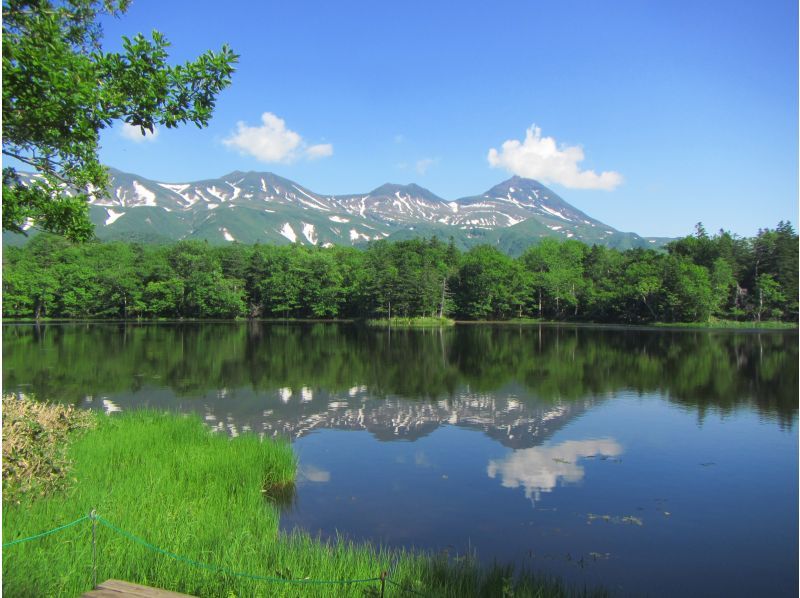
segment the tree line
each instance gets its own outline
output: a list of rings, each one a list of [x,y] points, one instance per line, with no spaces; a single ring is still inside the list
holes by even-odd
[[[664,251],[646,249],[616,250],[571,240],[544,239],[515,259],[486,244],[464,252],[436,238],[372,243],[365,249],[342,247],[321,248],[298,245],[212,245],[196,241],[183,241],[170,245],[150,245],[121,242],[74,244],[58,236],[38,235],[21,248],[5,247],[3,259],[3,316],[19,318],[288,318],[311,319],[440,316],[472,320],[504,320],[516,318],[639,324],[653,322],[704,322],[712,318],[753,321],[798,319],[798,236],[789,222],[782,222],[774,229],[763,229],[753,238],[742,238],[724,231],[710,236],[699,223],[694,234],[669,243]]]

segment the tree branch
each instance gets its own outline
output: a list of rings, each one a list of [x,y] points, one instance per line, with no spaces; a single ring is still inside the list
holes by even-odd
[[[2,154],[9,156],[33,167],[39,170],[44,169],[42,165],[36,161],[3,149]],[[62,177],[51,170],[47,169],[44,171],[48,175],[53,177],[70,186],[74,186],[74,183]]]

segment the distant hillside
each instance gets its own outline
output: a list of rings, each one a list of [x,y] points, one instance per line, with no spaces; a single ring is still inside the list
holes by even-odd
[[[445,239],[453,237],[459,247],[466,248],[482,243],[490,244],[516,256],[543,237],[570,238],[620,249],[661,246],[669,239],[641,237],[634,233],[621,232],[576,209],[551,190],[535,180],[513,177],[478,195],[448,201],[417,185],[386,184],[366,193],[334,196],[316,193],[292,181],[268,172],[233,172],[222,177],[186,183],[166,183],[111,169],[112,183],[107,192],[90,200],[90,212],[99,239],[150,242],[169,242],[184,239],[203,239],[218,245],[236,241],[243,243],[298,243],[323,246],[338,244],[359,245],[378,239],[401,239],[436,235]],[[25,237],[4,233],[4,243],[15,244],[25,243]],[[37,175],[23,174],[23,181],[29,185]]]

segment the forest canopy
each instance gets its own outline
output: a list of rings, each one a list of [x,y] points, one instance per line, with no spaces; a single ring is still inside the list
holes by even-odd
[[[376,241],[363,250],[349,247],[316,247],[231,244],[222,248],[193,240],[167,245],[149,245],[119,242],[75,244],[57,236],[39,235],[20,248],[5,248],[3,270],[3,316],[19,318],[352,318],[446,316],[470,320],[503,320],[516,318],[637,324],[656,322],[706,322],[713,318],[747,321],[779,320],[798,321],[798,236],[790,224],[782,221],[775,229],[763,229],[754,238],[741,238],[724,231],[710,237],[700,224],[694,234],[671,242],[664,251],[635,249],[622,252],[573,240],[544,239],[515,259],[490,246],[479,246],[465,252],[436,238],[396,242]]]

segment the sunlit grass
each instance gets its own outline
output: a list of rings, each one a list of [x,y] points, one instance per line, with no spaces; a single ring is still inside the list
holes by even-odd
[[[722,329],[797,329],[799,325],[795,322],[788,322],[768,320],[758,322],[754,321],[746,321],[724,320],[713,319],[706,322],[661,323],[655,323],[654,325],[659,327],[676,328]]]
[[[393,318],[375,319],[367,320],[367,325],[381,327],[395,327],[418,328],[452,326],[456,323],[454,320],[444,317],[391,317]]]

